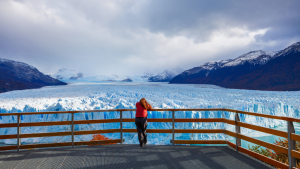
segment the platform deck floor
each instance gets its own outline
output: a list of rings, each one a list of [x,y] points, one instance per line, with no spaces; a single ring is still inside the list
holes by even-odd
[[[25,150],[18,152],[13,151],[5,152],[0,152],[0,168],[3,169],[34,169],[75,168],[103,168],[107,169],[122,168],[126,169],[145,168],[171,168],[169,169],[184,168],[190,169],[197,168],[212,168],[216,169],[229,168],[235,169],[257,168],[261,169],[268,168],[274,168],[266,164],[234,150],[232,148],[225,146],[181,146],[159,145],[147,145],[144,147],[139,147],[138,145],[118,144],[113,145],[85,146],[70,148],[72,147],[29,150]]]

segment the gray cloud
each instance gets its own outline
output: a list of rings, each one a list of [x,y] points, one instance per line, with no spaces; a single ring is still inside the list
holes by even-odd
[[[231,58],[236,57],[251,50],[279,50],[284,48],[300,39],[300,13],[298,9],[300,1],[293,0],[283,1],[279,0],[267,1],[261,1],[255,0],[251,1],[235,0],[222,1],[194,0],[185,1],[173,0],[149,1],[150,0],[99,1],[93,0],[89,1],[69,0],[60,1],[42,0],[35,1],[23,0],[15,1],[8,0],[0,2],[0,57],[22,61],[32,65],[46,73],[53,73],[61,67],[76,69],[91,74],[140,74],[145,71],[171,69],[178,67],[185,69],[200,65],[207,61]]]

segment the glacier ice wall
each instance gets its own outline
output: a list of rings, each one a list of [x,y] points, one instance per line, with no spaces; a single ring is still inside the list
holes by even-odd
[[[46,87],[39,89],[15,91],[0,94],[0,113],[27,112],[59,111],[78,110],[132,109],[141,98],[145,97],[154,108],[227,108],[273,115],[294,117],[299,118],[299,99],[300,92],[279,92],[227,89],[211,85],[186,85],[159,83],[78,83],[65,86],[56,86]],[[227,119],[234,119],[234,113],[224,112],[215,112],[179,111],[175,113],[175,118],[221,118],[224,114]],[[71,120],[71,114],[50,114],[48,115],[25,115],[21,116],[21,122],[63,121]],[[266,127],[272,128],[286,125],[284,121],[245,115],[240,115],[241,121]],[[174,128],[183,129],[210,129],[225,128],[230,130],[234,130],[233,126],[220,123],[176,123]],[[119,118],[119,112],[75,113],[75,120],[108,119]],[[51,132],[70,131],[70,126],[23,127],[20,133],[36,133]],[[108,123],[104,124],[97,124],[75,125],[75,131],[89,130],[112,129],[121,127],[119,123]],[[71,141],[71,136],[64,137],[29,138],[22,139],[22,144],[59,142]],[[226,137],[222,134],[176,134],[176,139],[223,139]],[[171,134],[152,134],[148,134],[150,144],[169,144],[171,138]],[[149,112],[148,118],[172,118],[171,112]],[[148,123],[148,129],[152,129],[159,128],[164,129],[171,128],[171,123]],[[137,135],[134,133],[124,133],[124,138],[127,143],[137,143]],[[0,123],[16,123],[16,116],[0,116]],[[16,134],[16,128],[0,128],[0,135]],[[75,136],[75,141],[91,140],[92,135]],[[123,118],[135,118],[135,112],[124,112]],[[103,134],[112,139],[120,138],[120,133]],[[6,144],[16,144],[16,139],[0,140]],[[123,128],[135,128],[134,123],[123,123]],[[253,133],[252,131],[243,128],[242,133]]]

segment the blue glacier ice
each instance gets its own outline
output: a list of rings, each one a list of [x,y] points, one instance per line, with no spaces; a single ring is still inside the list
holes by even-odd
[[[126,109],[136,108],[134,104],[144,97],[152,104],[154,108],[227,108],[273,115],[293,117],[299,118],[299,100],[300,92],[296,91],[290,92],[255,91],[249,90],[227,89],[212,85],[205,85],[201,84],[195,85],[140,82],[141,83],[106,83],[88,82],[84,81],[70,84],[66,86],[55,86],[45,87],[38,89],[14,91],[0,94],[0,113],[27,112],[59,111],[78,110],[82,111],[87,110]],[[221,111],[217,112],[208,111],[204,112],[190,111],[180,111],[175,113],[175,118],[222,118],[224,114],[227,119],[234,119],[234,113],[224,112]],[[286,122],[284,121],[245,115],[240,115],[241,121],[265,127],[274,128],[281,130],[285,130]],[[60,121],[71,120],[71,114],[54,114],[50,115],[25,115],[21,116],[21,122]],[[183,129],[213,129],[224,128],[234,131],[233,126],[220,123],[176,123],[174,128]],[[119,112],[104,112],[84,113],[75,113],[75,120],[108,119],[119,118]],[[20,133],[34,133],[53,132],[70,131],[70,126],[23,127]],[[46,143],[71,141],[71,136],[61,137],[27,138],[22,139],[22,144]],[[75,131],[89,130],[116,129],[120,127],[120,123],[108,123],[104,124],[97,124],[75,125]],[[191,139],[196,140],[205,139],[228,139],[224,134],[176,134],[176,139]],[[148,133],[149,144],[170,144],[171,134],[154,134]],[[171,112],[148,112],[148,118],[172,118]],[[148,129],[166,129],[171,128],[171,123],[148,123]],[[124,133],[123,137],[128,144],[137,143],[138,141],[136,133]],[[0,123],[16,123],[16,116],[0,116]],[[0,128],[0,135],[16,134],[16,128]],[[265,136],[266,134],[242,128],[242,133],[252,136]],[[92,139],[92,135],[75,136],[75,141],[83,141]],[[123,112],[123,118],[135,118],[135,112]],[[112,139],[121,138],[119,133],[103,134]],[[16,144],[16,139],[5,139],[0,142],[7,144]],[[135,128],[134,123],[123,123],[123,128]]]

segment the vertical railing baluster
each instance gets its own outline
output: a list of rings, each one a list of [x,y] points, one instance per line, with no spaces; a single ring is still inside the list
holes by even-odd
[[[74,147],[74,113],[72,113],[72,124],[71,128],[72,134],[72,147]]]
[[[174,111],[172,111],[172,145],[174,145],[175,137],[175,129],[174,116]]]
[[[122,111],[120,111],[120,131],[121,145],[123,143],[123,139],[122,126]]]
[[[21,140],[20,136],[21,132],[20,122],[21,124],[21,115],[17,115],[17,151],[20,151]]]
[[[240,134],[240,126],[236,123],[240,121],[240,119],[238,113],[236,113],[235,118],[235,123],[236,137],[236,149],[238,152],[238,147],[241,146],[241,140],[242,139],[238,138],[238,134]]]
[[[292,157],[291,153],[293,149],[294,151],[296,147],[295,142],[295,141],[291,139],[291,133],[295,133],[295,131],[294,127],[293,122],[289,121],[287,121],[288,131],[288,155],[289,169],[293,169],[291,168],[296,167],[296,159],[293,157]]]

